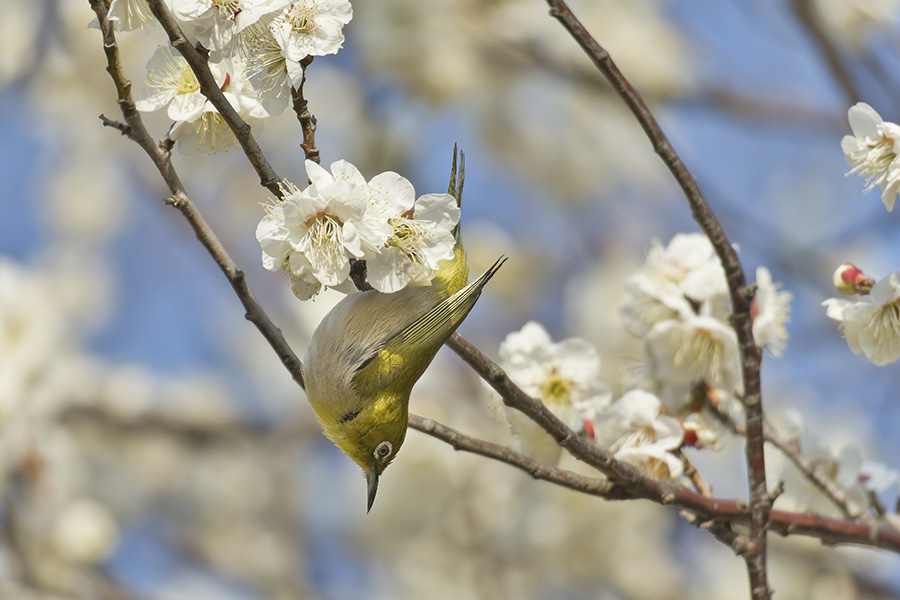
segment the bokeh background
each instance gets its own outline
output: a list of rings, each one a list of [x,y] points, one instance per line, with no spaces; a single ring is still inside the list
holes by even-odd
[[[304,397],[250,323],[226,281],[177,211],[163,205],[164,185],[138,146],[101,125],[97,115],[120,118],[88,0],[8,2],[0,20],[0,182],[0,598],[292,599],[307,598],[747,598],[744,562],[665,508],[643,502],[611,503],[562,490],[413,432],[383,483],[371,515],[364,512],[364,483],[357,468],[322,437]],[[346,158],[369,176],[391,169],[411,179],[420,194],[445,189],[454,142],[464,149],[468,166],[462,227],[475,272],[503,253],[511,256],[460,331],[493,357],[506,334],[538,319],[559,339],[578,335],[597,345],[608,383],[619,392],[641,361],[640,344],[623,330],[616,315],[623,279],[641,265],[650,241],[697,230],[683,198],[635,122],[540,0],[357,0],[342,52],[313,61],[306,86],[324,164]],[[900,3],[895,0],[583,0],[572,7],[649,103],[736,245],[749,277],[764,264],[794,297],[787,352],[764,363],[764,403],[773,421],[793,410],[836,451],[853,444],[863,457],[900,468],[897,365],[879,368],[852,354],[819,303],[833,294],[830,274],[839,263],[853,262],[876,279],[900,268],[897,216],[885,212],[877,191],[865,196],[839,151],[850,104],[865,99],[888,120],[900,120]],[[312,330],[335,300],[330,294],[304,304],[291,297],[287,277],[263,270],[254,231],[267,196],[241,152],[175,159],[187,189],[295,350],[302,354]],[[869,550],[824,548],[812,539],[772,539],[771,582],[780,598],[900,598],[900,557]],[[515,445],[487,389],[445,348],[413,393],[412,411],[493,441]],[[746,486],[740,439],[691,455],[719,496],[744,497]],[[298,124],[287,113],[255,133],[279,175],[301,182],[304,171]],[[139,86],[147,58],[165,38],[159,27],[118,36],[129,77]],[[169,124],[153,114],[146,120],[161,138]],[[827,47],[843,69],[829,67]]]

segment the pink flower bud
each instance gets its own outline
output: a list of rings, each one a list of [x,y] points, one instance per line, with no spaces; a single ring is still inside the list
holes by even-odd
[[[595,439],[595,432],[594,425],[592,421],[588,419],[583,419],[583,429],[585,434],[591,439]]]
[[[875,281],[866,276],[863,272],[854,265],[850,263],[845,263],[838,267],[833,274],[833,282],[836,289],[845,294],[859,294],[863,295],[868,294],[871,289],[874,285]]]

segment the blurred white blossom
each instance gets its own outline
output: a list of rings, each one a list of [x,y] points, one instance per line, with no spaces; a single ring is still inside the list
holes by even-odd
[[[820,19],[830,38],[840,43],[845,48],[860,54],[874,38],[880,30],[888,32],[897,25],[900,14],[900,2],[896,0],[815,0],[814,4],[817,11],[816,17]]]
[[[640,390],[631,390],[601,411],[596,420],[595,432],[598,445],[607,449],[618,459],[638,467],[644,474],[659,479],[676,479],[683,473],[682,461],[672,453],[682,445],[683,433],[678,420],[661,412],[662,404],[654,395]]]
[[[652,240],[643,269],[625,279],[625,293],[620,303],[620,313],[624,327],[637,337],[643,337],[658,323],[671,319],[684,321],[698,314],[722,316],[728,302],[727,285],[721,265],[709,239],[703,234],[676,234],[665,248],[656,240]]]
[[[878,281],[868,295],[862,296],[855,300],[843,298],[831,298],[821,302],[826,308],[826,315],[837,321],[850,348],[856,354],[863,354],[875,365],[882,366],[896,362],[900,357],[900,272],[894,272]]]
[[[67,504],[56,518],[52,534],[52,543],[55,550],[63,560],[77,564],[93,564],[105,560],[111,553],[117,541],[119,533],[117,524],[107,508],[96,501],[88,498],[77,498]]]
[[[646,372],[654,383],[658,395],[672,414],[682,414],[685,409],[689,408],[692,400],[692,386],[701,381],[730,395],[742,391],[742,383],[736,334],[731,326],[711,317],[697,316],[684,321],[668,320],[657,324],[645,337],[646,359]]]
[[[859,102],[848,110],[848,117],[853,134],[845,136],[840,143],[847,162],[853,167],[847,174],[854,173],[865,179],[864,193],[870,191],[877,185],[882,191],[882,201],[889,212],[892,211],[897,195],[900,190],[900,163],[897,159],[900,148],[900,126],[891,122],[885,122],[873,108],[865,103]]]
[[[499,352],[502,366],[512,380],[531,396],[542,401],[548,409],[575,431],[591,430],[600,410],[610,402],[611,394],[608,386],[600,377],[600,360],[592,346],[584,340],[573,337],[554,344],[545,328],[538,323],[530,321],[520,331],[509,334],[501,344]],[[559,461],[561,448],[541,427],[516,410],[507,407],[505,413],[513,433],[521,440],[524,452],[539,460],[553,464]]]
[[[861,483],[862,460],[858,448],[849,445],[845,446],[835,455],[824,439],[806,430],[801,421],[796,422],[793,436],[804,458],[808,461],[819,476],[831,481],[847,494],[847,498],[859,506],[864,507],[868,505],[865,491]],[[777,508],[799,512],[812,512],[837,518],[844,516],[841,510],[821,488],[810,480],[793,462],[786,458],[781,461],[776,477],[784,483],[784,492],[776,501]]]
[[[789,318],[790,302],[793,296],[791,292],[779,291],[779,284],[773,283],[770,272],[764,267],[758,267],[756,274],[757,290],[751,307],[752,323],[752,332],[756,345],[761,348],[768,348],[774,357],[782,356],[788,337],[785,325]]]

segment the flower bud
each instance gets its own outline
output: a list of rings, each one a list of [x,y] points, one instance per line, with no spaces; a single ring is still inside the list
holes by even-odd
[[[854,265],[850,263],[845,263],[838,267],[833,274],[833,283],[836,289],[845,294],[859,294],[863,295],[868,294],[876,282],[868,277],[859,269]]]

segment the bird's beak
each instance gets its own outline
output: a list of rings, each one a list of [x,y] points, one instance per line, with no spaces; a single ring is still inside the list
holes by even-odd
[[[377,491],[379,477],[376,471],[372,470],[373,471],[366,471],[367,487],[368,492],[367,513],[370,511],[374,503]]]

